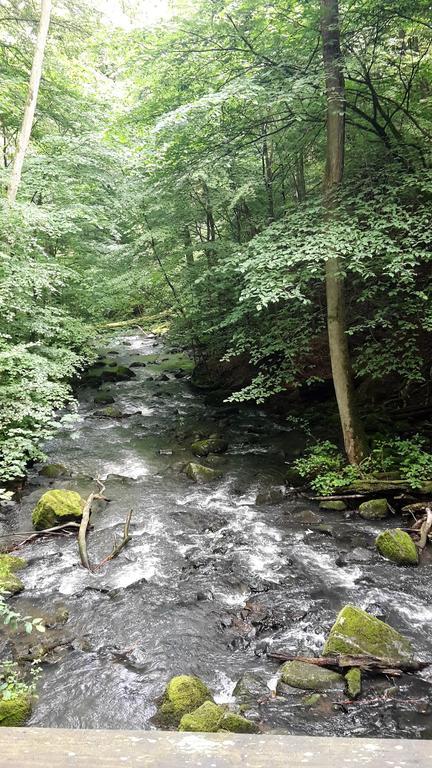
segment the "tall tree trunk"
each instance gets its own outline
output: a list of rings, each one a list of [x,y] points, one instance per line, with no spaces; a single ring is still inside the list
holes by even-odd
[[[367,451],[365,435],[357,410],[346,328],[344,280],[341,274],[342,266],[337,255],[330,255],[325,265],[326,281],[328,335],[333,379],[339,412],[346,453],[351,464],[358,464],[365,456]],[[326,167],[323,191],[329,222],[337,215],[337,193],[343,179],[345,146],[345,89],[340,42],[340,32],[338,0],[321,0],[321,26],[327,102],[327,138]]]
[[[14,159],[11,178],[8,190],[8,200],[12,205],[16,200],[17,194],[21,179],[23,166],[29,143],[34,119],[42,71],[45,49],[47,40],[51,14],[52,0],[41,0],[41,4],[40,21],[34,53],[27,100],[24,113],[23,120],[18,140],[16,154]]]
[[[267,198],[268,221],[271,223],[275,220],[275,209],[273,185],[274,180],[273,171],[273,150],[271,144],[269,145],[266,134],[267,134],[267,127],[264,126],[264,138],[262,150],[262,162],[263,176],[266,190]]]

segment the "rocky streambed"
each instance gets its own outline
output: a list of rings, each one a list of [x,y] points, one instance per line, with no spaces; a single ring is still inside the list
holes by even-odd
[[[389,521],[364,519],[355,511],[323,510],[286,486],[287,464],[304,449],[304,435],[256,408],[219,405],[190,388],[191,363],[183,353],[168,350],[153,336],[129,335],[111,340],[96,371],[90,374],[80,390],[78,412],[67,414],[48,450],[51,466],[32,470],[21,502],[1,511],[2,535],[31,529],[31,514],[45,492],[55,489],[75,492],[86,498],[95,488],[94,477],[104,482],[106,499],[95,502],[88,548],[93,563],[103,561],[121,534],[127,514],[133,509],[129,543],[117,558],[104,564],[93,575],[80,566],[76,535],[31,541],[18,551],[28,564],[18,575],[25,589],[12,600],[18,611],[44,617],[49,629],[40,637],[5,634],[0,643],[3,654],[12,652],[20,658],[43,657],[43,673],[30,725],[73,728],[156,728],[157,704],[172,676],[196,675],[208,686],[213,704],[232,704],[263,732],[432,738],[432,669],[399,677],[363,675],[361,698],[348,697],[345,685],[295,687],[293,674],[305,674],[299,667],[280,675],[280,666],[267,657],[267,651],[319,656],[340,609],[349,603],[388,623],[410,641],[418,658],[432,659],[432,564],[427,552],[415,571],[383,560],[373,542]],[[217,441],[208,455],[203,439]]]

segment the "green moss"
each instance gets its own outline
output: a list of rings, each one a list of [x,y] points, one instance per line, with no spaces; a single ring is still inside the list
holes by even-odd
[[[380,498],[382,499],[373,499],[362,503],[359,507],[359,512],[361,517],[368,520],[383,519],[387,517],[389,513],[388,503],[386,499]]]
[[[304,662],[296,661],[290,661],[283,665],[281,673],[281,681],[287,685],[305,690],[324,691],[337,689],[342,690],[345,686],[344,677],[338,673],[328,669]]]
[[[205,684],[198,678],[194,676],[181,675],[175,677],[170,680],[166,688],[164,695],[158,714],[158,718],[161,723],[166,726],[177,726],[183,716],[195,710],[207,701],[214,701],[211,693]]]
[[[399,528],[395,529],[387,530],[380,533],[376,540],[376,546],[380,554],[384,557],[400,565],[418,565],[418,551],[412,539],[409,534]]]
[[[56,479],[63,476],[69,476],[69,472],[65,466],[61,464],[48,464],[41,468],[38,475],[51,479]]]
[[[347,605],[340,612],[325,644],[323,651],[324,656],[336,654],[367,655],[375,656],[391,664],[406,661],[411,661],[413,657],[413,650],[410,642],[390,626],[360,609],[351,605]]]
[[[179,731],[205,732],[210,733],[225,731],[236,733],[257,733],[258,730],[256,725],[240,715],[226,710],[225,708],[210,701],[207,701],[194,711],[183,716],[180,723]]]
[[[193,455],[200,457],[206,457],[210,454],[220,454],[226,452],[228,448],[228,442],[220,438],[216,437],[198,441],[192,444],[191,448]]]
[[[0,727],[16,727],[23,726],[30,715],[32,706],[31,698],[29,696],[22,694],[12,699],[6,700],[0,698]]]
[[[124,414],[121,409],[117,406],[109,405],[97,412],[99,413],[97,414],[105,418],[111,418],[115,419],[122,418]]]
[[[328,511],[345,511],[347,507],[344,501],[340,500],[323,500],[320,504],[320,509]]]
[[[195,463],[191,462],[187,466],[185,470],[187,476],[192,480],[197,483],[203,483],[215,480],[221,477],[221,473],[214,469]]]
[[[355,699],[360,695],[362,687],[361,672],[359,668],[353,668],[345,675],[345,679],[347,684],[347,692],[351,699]]]
[[[316,706],[320,703],[321,699],[321,694],[317,693],[315,693],[308,696],[305,696],[302,700],[303,704],[309,708],[315,707]]]
[[[44,494],[41,498],[33,511],[32,520],[34,527],[38,530],[42,530],[73,521],[78,522],[80,521],[85,503],[78,493],[72,491],[60,490],[52,490]]]
[[[27,564],[24,559],[5,554],[0,556],[0,592],[6,592],[12,594],[16,594],[23,590],[24,586],[21,580],[15,575],[15,571],[25,568]]]

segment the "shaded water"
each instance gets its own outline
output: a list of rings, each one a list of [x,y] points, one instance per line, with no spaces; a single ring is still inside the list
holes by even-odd
[[[77,421],[63,428],[49,446],[50,461],[64,463],[73,473],[72,478],[47,481],[33,474],[21,505],[3,523],[5,529],[28,530],[32,507],[47,487],[75,489],[87,496],[94,487],[91,477],[104,478],[109,504],[96,506],[89,542],[90,557],[96,563],[110,552],[115,533],[120,534],[128,510],[133,509],[130,543],[118,558],[93,575],[80,568],[76,540],[49,539],[24,548],[30,566],[22,573],[26,589],[15,603],[24,610],[30,600],[38,613],[66,605],[70,617],[62,632],[71,645],[54,654],[49,665],[45,665],[31,724],[50,727],[151,728],[156,699],[172,674],[193,673],[203,678],[222,702],[232,702],[234,685],[241,677],[253,691],[248,713],[267,731],[318,734],[432,737],[429,675],[402,677],[390,695],[383,691],[394,686],[393,680],[367,681],[364,702],[337,705],[325,699],[314,710],[305,705],[303,692],[289,689],[284,697],[272,697],[278,667],[264,656],[267,647],[308,654],[318,653],[339,609],[349,601],[378,615],[410,637],[420,657],[432,657],[431,563],[427,561],[417,570],[399,568],[378,558],[372,544],[381,524],[363,522],[359,517],[319,512],[317,506],[292,492],[277,504],[256,505],[255,500],[260,487],[281,486],[287,462],[302,450],[303,436],[257,409],[207,406],[204,397],[192,391],[187,379],[155,380],[163,370],[169,355],[152,336],[117,337],[108,347],[113,358],[125,364],[147,359],[146,367],[135,369],[136,379],[108,386],[122,412],[135,414],[123,419],[101,418],[91,389],[82,389]],[[179,469],[193,458],[189,447],[196,433],[223,433],[231,448],[219,461],[223,479],[205,486],[194,485]]]

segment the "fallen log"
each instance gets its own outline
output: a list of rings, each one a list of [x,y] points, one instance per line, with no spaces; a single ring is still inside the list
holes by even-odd
[[[84,507],[78,535],[78,545],[81,563],[90,573],[92,570],[89,559],[87,549],[87,532],[90,520],[93,502],[97,499],[103,498],[105,487],[101,481],[97,478],[96,482],[99,487],[100,493],[92,492],[87,499]]]
[[[419,541],[415,544],[421,552],[425,548],[428,541],[428,537],[430,532],[432,528],[432,509],[428,508],[426,513],[426,517],[422,523],[420,530],[420,536]]]
[[[432,662],[426,662],[417,660],[400,662],[391,662],[391,664],[380,658],[366,655],[359,656],[343,655],[332,655],[324,657],[307,657],[294,655],[282,652],[270,652],[266,655],[270,660],[282,662],[293,661],[298,661],[322,667],[341,669],[346,669],[356,667],[363,670],[385,674],[399,675],[403,672],[415,672],[420,671],[432,665]]]

